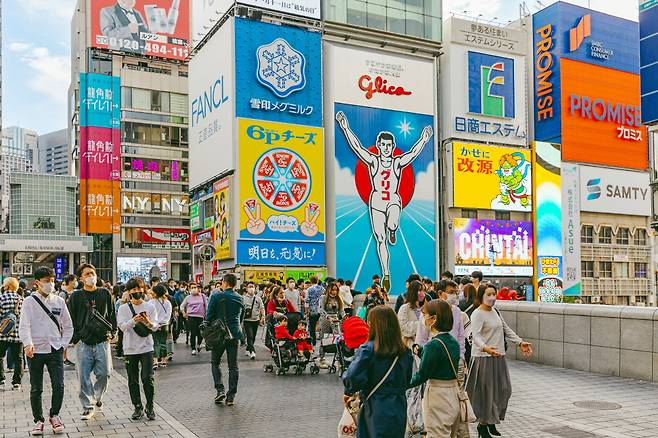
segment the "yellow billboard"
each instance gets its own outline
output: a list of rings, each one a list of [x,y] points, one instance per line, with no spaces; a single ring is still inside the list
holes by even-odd
[[[216,251],[215,260],[224,260],[230,258],[231,254],[231,222],[230,177],[225,177],[213,184],[213,191],[215,199],[215,206],[216,210],[214,226],[215,228],[215,249]]]
[[[324,264],[324,245],[316,247],[313,242],[325,242],[324,167],[324,144],[322,128],[244,119],[239,119],[239,162],[240,228],[238,246],[238,263],[249,263],[262,262],[264,256],[271,265]],[[257,245],[259,254],[255,254],[254,241],[271,241],[266,245]],[[299,242],[291,246],[285,242]]]
[[[532,193],[531,158],[529,150],[509,147],[493,146],[472,143],[452,142],[453,207],[510,211],[525,211],[530,212],[532,208]]]

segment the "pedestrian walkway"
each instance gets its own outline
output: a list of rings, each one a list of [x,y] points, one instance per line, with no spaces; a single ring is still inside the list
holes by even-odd
[[[334,438],[341,410],[342,387],[338,378],[323,371],[317,376],[277,376],[261,371],[267,359],[266,349],[257,346],[258,360],[250,361],[240,351],[240,385],[235,407],[218,406],[213,403],[214,392],[210,370],[210,352],[204,352],[194,357],[179,343],[175,359],[167,368],[156,371],[156,421],[130,421],[132,411],[121,361],[115,361],[116,370],[112,378],[102,411],[90,422],[81,422],[75,371],[66,371],[66,389],[62,417],[66,424],[68,437],[137,437],[152,436],[165,437],[236,438],[265,437]],[[510,361],[510,370],[514,390],[505,422],[499,429],[505,437],[524,438],[625,438],[658,437],[658,385],[647,382],[611,377],[520,362]],[[0,391],[0,438],[27,437],[32,425],[29,402],[29,375],[26,374],[22,392]],[[45,411],[49,406],[50,388],[44,391]]]

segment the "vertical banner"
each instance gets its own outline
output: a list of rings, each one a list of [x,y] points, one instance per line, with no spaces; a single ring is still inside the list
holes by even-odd
[[[215,239],[214,242],[216,253],[215,260],[224,260],[230,258],[231,254],[231,214],[230,177],[226,177],[214,183],[213,188],[216,210],[214,227],[215,227],[214,235]]]
[[[563,293],[564,296],[581,296],[581,267],[580,226],[580,204],[579,181],[579,166],[571,163],[562,163],[561,169],[562,191],[562,210],[563,236],[563,272],[564,270]]]
[[[323,265],[325,261],[324,245],[325,237],[324,172],[324,141],[322,128],[252,120],[240,119],[238,123],[239,147],[240,227],[237,254],[237,264],[309,266]]]
[[[80,191],[80,233],[116,234],[120,232],[120,208],[121,147],[120,142],[121,93],[119,77],[90,73],[80,73]]]
[[[535,180],[533,185],[535,205],[534,214],[536,243],[537,271],[535,288],[540,301],[551,302],[561,302],[563,294],[563,268],[562,264],[563,252],[562,225],[561,151],[560,145],[543,142],[533,142],[533,161],[534,165],[533,176]]]

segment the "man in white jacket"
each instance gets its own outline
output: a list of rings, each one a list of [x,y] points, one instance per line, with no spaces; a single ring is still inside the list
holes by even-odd
[[[49,416],[49,421],[54,433],[62,433],[65,428],[59,416],[64,396],[64,351],[73,336],[73,324],[65,302],[62,298],[53,293],[55,289],[55,274],[52,268],[40,267],[35,272],[37,291],[23,301],[22,311],[19,326],[19,334],[28,362],[31,389],[30,398],[32,413],[35,424],[30,435],[43,435],[45,421],[42,408],[43,370],[45,365],[50,377],[52,389],[52,401]]]

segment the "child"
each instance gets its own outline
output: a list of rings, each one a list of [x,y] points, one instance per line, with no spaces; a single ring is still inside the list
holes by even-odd
[[[297,340],[297,348],[299,356],[304,356],[306,351],[308,352],[307,356],[310,357],[310,355],[313,351],[313,347],[307,342],[308,337],[307,326],[306,321],[302,320],[298,324],[297,329],[294,333],[293,337]]]
[[[278,340],[294,340],[294,337],[289,334],[287,327],[287,320],[286,316],[281,315],[278,319],[278,323],[275,327],[275,338]]]

